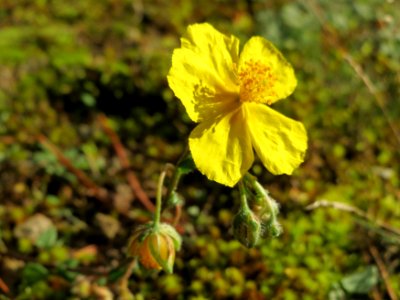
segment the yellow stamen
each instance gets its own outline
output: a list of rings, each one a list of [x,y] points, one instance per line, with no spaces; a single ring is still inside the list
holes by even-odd
[[[257,62],[253,60],[248,60],[250,61],[245,62],[245,66],[240,69],[238,73],[239,80],[240,84],[240,101],[248,101],[264,103],[270,104],[271,101],[270,98],[276,97],[276,93],[274,92],[273,87],[275,81],[275,77],[272,73],[270,67],[260,62]]]

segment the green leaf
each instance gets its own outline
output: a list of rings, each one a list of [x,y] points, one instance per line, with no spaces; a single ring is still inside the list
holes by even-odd
[[[87,93],[83,93],[81,96],[81,101],[88,107],[94,107],[96,105],[96,101],[95,97],[91,94]]]
[[[69,270],[72,268],[76,268],[79,264],[79,262],[75,259],[70,259],[58,265],[56,270],[56,274],[62,277],[68,281],[71,282],[73,282],[79,274],[78,272],[73,271]]]
[[[107,283],[107,278],[105,277],[100,277],[96,282],[97,284],[101,286],[105,286]]]
[[[125,265],[121,266],[120,266],[111,270],[108,275],[108,282],[113,283],[120,279],[125,273],[127,269],[127,266]]]
[[[191,156],[192,155],[188,155],[179,163],[178,167],[180,174],[185,175],[183,174],[187,174],[195,170],[196,168],[195,164]]]
[[[334,283],[330,291],[329,290],[328,299],[331,300],[346,300],[346,295],[342,287],[336,282],[337,283]]]
[[[378,283],[379,279],[379,273],[376,266],[372,265],[367,267],[363,270],[359,272],[354,273],[343,278],[340,283],[345,291],[351,294],[366,294]]]
[[[31,285],[41,280],[45,279],[49,275],[49,271],[42,265],[37,263],[28,263],[25,267],[22,272],[22,276],[24,284],[27,285]]]
[[[35,243],[37,247],[43,249],[47,249],[53,247],[56,243],[58,235],[57,231],[55,227],[51,227],[42,233],[38,238]]]

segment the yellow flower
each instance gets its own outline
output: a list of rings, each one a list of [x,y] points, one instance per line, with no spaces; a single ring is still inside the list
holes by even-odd
[[[196,167],[211,180],[229,186],[234,186],[250,168],[254,160],[253,148],[268,171],[274,174],[290,174],[303,161],[307,145],[307,137],[305,129],[301,123],[288,118],[270,108],[271,104],[290,95],[296,87],[297,82],[292,67],[278,50],[268,41],[261,37],[252,37],[244,46],[239,56],[239,40],[234,36],[226,36],[207,23],[190,25],[187,30],[187,36],[181,39],[181,47],[174,50],[171,68],[168,75],[168,82],[176,97],[181,100],[190,118],[200,124],[190,133],[189,145]]]

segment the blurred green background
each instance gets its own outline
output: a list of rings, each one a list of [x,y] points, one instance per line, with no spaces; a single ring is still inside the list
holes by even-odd
[[[120,297],[117,286],[126,264],[124,248],[135,226],[152,217],[136,198],[127,181],[127,173],[134,172],[149,197],[154,201],[157,178],[166,162],[176,162],[194,125],[167,85],[166,75],[170,66],[172,52],[188,25],[197,22],[209,22],[221,31],[239,36],[243,45],[252,35],[260,35],[272,41],[293,65],[299,82],[292,97],[273,105],[275,109],[305,124],[309,135],[309,148],[305,162],[292,176],[272,176],[256,162],[252,171],[281,205],[280,220],[284,229],[282,237],[263,241],[255,249],[247,250],[234,240],[230,227],[237,204],[237,192],[209,181],[196,171],[188,175],[180,182],[179,191],[185,200],[179,227],[183,237],[183,248],[177,255],[174,274],[155,273],[135,268],[128,287],[137,299],[398,299],[400,295],[400,190],[399,186],[400,106],[400,3],[396,0],[375,0],[335,1],[323,0],[219,1],[170,0],[1,0],[0,8],[0,299],[111,299]],[[123,167],[99,119],[100,114],[105,114],[129,154],[130,170]],[[56,146],[73,166],[109,193],[105,201],[100,201],[55,154]],[[335,208],[304,209],[317,200],[340,202],[359,208],[367,218]],[[175,217],[172,210],[164,215],[169,218]]]

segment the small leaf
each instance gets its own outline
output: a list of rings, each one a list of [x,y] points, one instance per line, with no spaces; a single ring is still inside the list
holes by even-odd
[[[329,292],[328,297],[329,300],[346,300],[346,295],[344,291],[340,285],[336,282],[336,284],[335,282]]]
[[[25,267],[22,272],[22,276],[23,280],[26,285],[31,285],[39,281],[44,279],[49,275],[49,271],[42,265],[37,263],[28,263]]]
[[[41,248],[42,249],[47,249],[53,247],[56,243],[58,235],[57,231],[55,227],[50,227],[39,236],[35,243],[37,247]]]
[[[79,261],[75,259],[69,259],[60,264],[58,264],[56,269],[55,270],[55,274],[59,275],[61,277],[70,282],[72,282],[81,274],[77,273],[79,272],[71,271],[71,269],[77,268],[79,264]]]
[[[379,273],[376,266],[371,265],[367,267],[363,270],[349,275],[342,279],[340,283],[345,291],[352,294],[366,294],[371,291],[374,286],[378,283],[379,279]]]
[[[120,266],[111,270],[108,275],[108,282],[112,283],[116,282],[121,278],[122,278],[125,273],[127,269],[127,266],[123,265],[124,266]]]
[[[81,96],[81,101],[88,107],[94,107],[96,104],[96,100],[93,95],[92,95],[88,93],[83,93]]]
[[[188,155],[179,163],[178,167],[180,174],[184,175],[189,173],[195,170],[196,168],[195,164],[191,156],[192,155]]]

